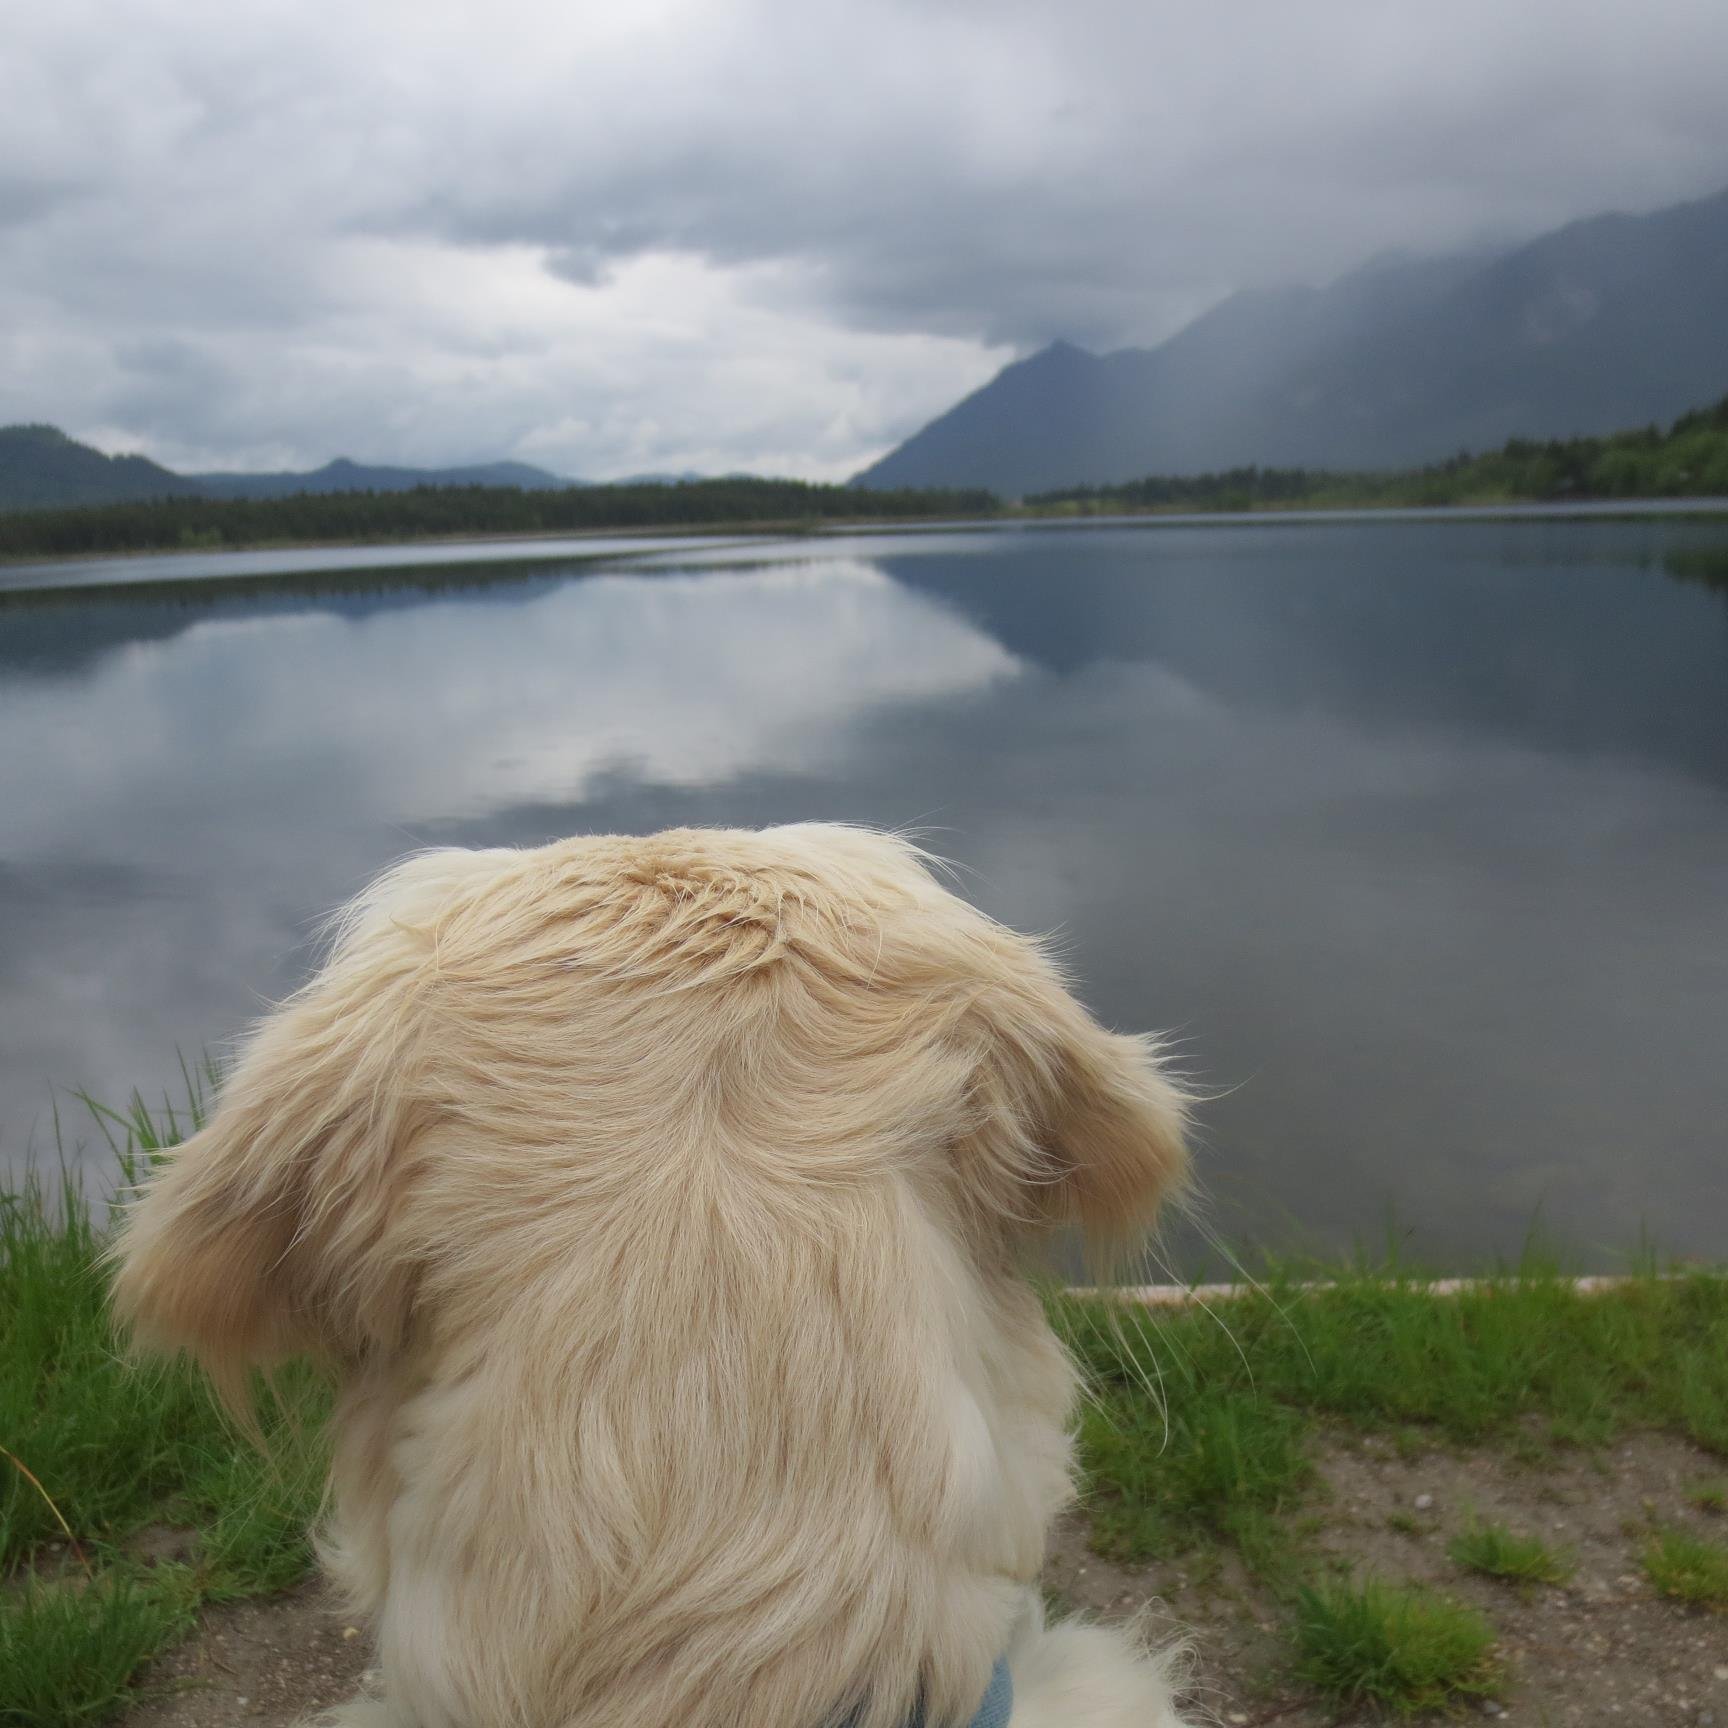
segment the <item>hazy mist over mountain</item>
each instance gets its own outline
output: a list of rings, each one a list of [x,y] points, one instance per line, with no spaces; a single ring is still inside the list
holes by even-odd
[[[1007,369],[859,476],[867,486],[982,484],[1008,494],[1164,473],[1194,473],[1249,464],[1384,468],[1424,462],[1520,436],[1538,438],[1602,432],[1671,419],[1728,391],[1728,192],[1640,217],[1602,215],[1502,251],[1433,258],[1381,257],[1322,290],[1295,288],[1234,295],[1157,347],[1098,355],[1058,342]]]

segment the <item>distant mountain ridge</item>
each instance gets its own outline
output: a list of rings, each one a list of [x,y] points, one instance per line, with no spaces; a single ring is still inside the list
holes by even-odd
[[[1497,446],[1512,435],[1546,439],[1667,421],[1728,391],[1728,196],[1727,192],[1639,217],[1603,216],[1576,222],[1516,248],[1438,258],[1381,257],[1324,289],[1291,288],[1234,294],[1157,347],[1097,355],[1060,341],[1012,365],[857,477],[861,486],[984,486],[1006,495],[1245,466],[1397,468]]]
[[[0,426],[0,509],[127,502],[198,494],[198,485],[141,456],[109,456],[73,440],[55,427],[37,424]]]
[[[170,497],[273,498],[301,493],[400,492],[423,486],[516,487],[525,490],[559,489],[583,484],[528,464],[509,462],[435,469],[364,465],[341,457],[314,471],[178,474],[141,456],[108,456],[47,425],[0,426],[0,510],[131,502]]]
[[[581,483],[532,465],[510,462],[431,469],[361,464],[339,457],[316,470],[243,473],[205,472],[184,477],[209,496],[257,498],[288,496],[296,493],[387,492],[411,490],[418,486],[515,486],[526,490],[555,489]]]

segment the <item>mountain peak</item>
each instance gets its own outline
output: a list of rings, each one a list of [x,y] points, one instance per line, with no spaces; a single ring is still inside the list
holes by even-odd
[[[1023,365],[1052,364],[1073,365],[1096,361],[1099,357],[1094,353],[1064,338],[1055,338],[1019,362]]]
[[[1270,289],[1233,294],[1157,347],[1097,355],[1060,340],[1013,364],[857,477],[866,486],[979,486],[1005,495],[1256,465],[1375,469],[1406,466],[1500,445],[1512,435],[1546,440],[1668,421],[1728,391],[1728,196],[1727,191],[1641,216],[1585,219],[1518,246],[1434,256],[1383,251],[1325,288]]]
[[[168,497],[263,498],[305,493],[408,490],[418,486],[511,486],[527,489],[557,489],[581,483],[523,463],[504,462],[448,469],[422,469],[364,465],[343,455],[312,472],[218,472],[178,475],[141,456],[107,456],[47,424],[0,426],[0,510],[142,501]]]
[[[40,423],[0,427],[0,509],[128,502],[194,493],[197,489],[189,482],[139,455],[110,456],[76,441],[59,428]]]

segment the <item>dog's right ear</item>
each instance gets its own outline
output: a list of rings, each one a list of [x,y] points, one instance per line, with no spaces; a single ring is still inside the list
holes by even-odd
[[[433,853],[383,878],[349,913],[327,966],[262,1025],[227,1077],[209,1123],[167,1155],[126,1212],[112,1251],[114,1312],[142,1349],[186,1352],[201,1365],[227,1403],[245,1409],[249,1370],[304,1351],[351,1361],[373,1344],[399,1341],[412,1297],[413,1271],[394,1258],[388,1228],[402,1192],[405,1149],[429,1118],[417,1101],[415,1061],[427,964],[435,946],[438,893],[451,874]]]
[[[1042,945],[998,927],[988,927],[974,943],[968,1020],[982,1035],[971,1091],[976,1124],[964,1147],[974,1175],[1006,1215],[1025,1209],[1047,1222],[1079,1226],[1102,1275],[1126,1260],[1152,1226],[1164,1201],[1181,1191],[1188,1160],[1185,1143],[1187,1099],[1182,1086],[1164,1069],[1157,1039],[1108,1032],[1077,1000]]]

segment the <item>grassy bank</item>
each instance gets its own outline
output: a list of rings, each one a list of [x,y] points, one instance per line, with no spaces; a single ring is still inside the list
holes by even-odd
[[[1228,1561],[1277,1607],[1292,1680],[1340,1705],[1406,1715],[1495,1696],[1503,1679],[1493,1621],[1446,1590],[1350,1565],[1318,1542],[1330,1526],[1317,1454],[1369,1435],[1413,1457],[1428,1449],[1500,1454],[1526,1482],[1527,1512],[1538,1509],[1544,1476],[1561,1458],[1582,1456],[1609,1473],[1611,1449],[1630,1434],[1656,1432],[1685,1439],[1705,1462],[1728,1459],[1728,1275],[1701,1271],[1642,1274],[1595,1292],[1580,1291],[1555,1265],[1534,1263],[1451,1294],[1436,1293],[1426,1278],[1388,1267],[1335,1267],[1269,1279],[1264,1287],[1209,1306],[1145,1310],[1062,1296],[1052,1304],[1058,1326],[1085,1367],[1092,1393],[1079,1430],[1092,1546],[1109,1560],[1141,1565],[1176,1560],[1203,1574]],[[1685,1609],[1728,1611],[1728,1544],[1663,1526],[1663,1509],[1650,1503],[1641,1539],[1644,1585]],[[1531,1533],[1470,1518],[1446,1550],[1459,1582],[1474,1575],[1527,1589],[1568,1583],[1572,1559]],[[1703,1475],[1688,1495],[1693,1509],[1728,1503],[1723,1482]],[[1424,1532],[1403,1512],[1387,1522],[1410,1537]]]
[[[0,1723],[6,1728],[66,1728],[108,1720],[150,1657],[189,1631],[203,1605],[282,1588],[305,1575],[311,1562],[305,1531],[317,1504],[323,1469],[320,1433],[326,1395],[307,1375],[283,1381],[281,1402],[267,1413],[268,1458],[239,1443],[195,1376],[182,1368],[122,1362],[109,1326],[99,1257],[107,1216],[70,1183],[31,1176],[0,1195],[0,1565]],[[130,1159],[148,1156],[173,1131],[139,1112],[117,1150]]]
[[[1339,1569],[1314,1547],[1327,1516],[1313,1461],[1329,1434],[1379,1435],[1391,1446],[1491,1447],[1538,1466],[1561,1455],[1602,1459],[1623,1434],[1658,1429],[1728,1461],[1728,1276],[1648,1273],[1600,1294],[1579,1294],[1555,1268],[1534,1265],[1458,1296],[1436,1294],[1421,1277],[1380,1268],[1330,1268],[1325,1289],[1280,1275],[1261,1290],[1209,1306],[1145,1311],[1057,1295],[1051,1312],[1083,1364],[1093,1392],[1080,1427],[1091,1541],[1098,1554],[1123,1563],[1185,1555],[1195,1568],[1234,1565],[1271,1593],[1282,1619],[1286,1671],[1307,1693],[1403,1712],[1492,1694],[1500,1682],[1491,1622],[1443,1592]],[[87,1728],[119,1713],[156,1653],[184,1635],[207,1604],[284,1588],[309,1570],[305,1530],[317,1501],[323,1392],[309,1377],[288,1377],[282,1405],[267,1415],[268,1460],[242,1444],[185,1371],[121,1362],[108,1330],[98,1260],[105,1222],[73,1187],[28,1181],[0,1198],[0,1635],[0,1723],[6,1728]],[[1655,1523],[1643,1551],[1650,1585],[1681,1616],[1728,1605],[1728,1547]],[[1483,1522],[1459,1534],[1457,1570],[1539,1589],[1564,1576],[1567,1559],[1524,1534]],[[181,1128],[135,1113],[120,1138],[122,1155],[144,1158]],[[1714,1492],[1728,1505],[1728,1487],[1702,1483],[1698,1507]]]
[[[1282,1556],[1268,1524],[1299,1503],[1308,1475],[1305,1445],[1317,1421],[1401,1434],[1416,1429],[1459,1444],[1498,1443],[1535,1457],[1554,1447],[1604,1448],[1633,1427],[1656,1428],[1684,1435],[1706,1451],[1728,1459],[1728,1278],[1712,1272],[1660,1277],[1653,1272],[1593,1293],[1581,1293],[1552,1265],[1531,1265],[1448,1296],[1434,1295],[1425,1279],[1377,1268],[1333,1268],[1324,1287],[1275,1278],[1262,1289],[1206,1308],[1114,1310],[1064,1297],[1056,1305],[1059,1327],[1085,1366],[1094,1395],[1082,1425],[1083,1454],[1094,1493],[1093,1526],[1101,1547],[1136,1557],[1212,1537],[1226,1537],[1265,1559]]]

